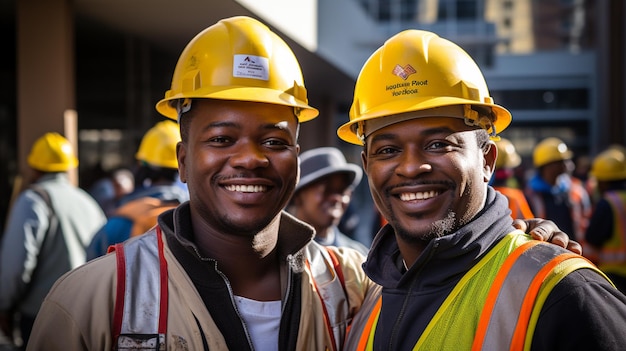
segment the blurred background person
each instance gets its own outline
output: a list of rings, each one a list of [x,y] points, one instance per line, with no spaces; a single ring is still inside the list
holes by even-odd
[[[347,163],[344,155],[339,149],[332,147],[321,147],[303,152],[299,157],[300,165],[300,180],[296,187],[287,209],[291,214],[314,227],[316,234],[314,240],[323,245],[330,245],[340,247],[348,247],[356,249],[366,255],[368,250],[366,246],[343,233],[338,228],[338,224],[344,215],[352,197],[353,190],[360,182],[362,178],[362,168],[355,164]]]
[[[134,189],[135,184],[133,172],[126,168],[118,168],[106,174],[98,180],[90,187],[89,192],[99,204],[107,217],[111,217],[119,205],[119,201],[125,196],[131,193]]]
[[[85,191],[71,183],[67,172],[79,165],[69,140],[57,133],[47,133],[35,141],[27,158],[27,162],[31,170],[30,186],[18,196],[11,210],[0,246],[0,325],[5,336],[13,336],[14,327],[18,327],[21,340],[15,343],[26,345],[34,320],[43,300],[55,281],[64,273],[85,263],[86,259],[85,249],[94,234],[105,222],[105,215],[94,199]],[[19,320],[19,327],[13,324]]]
[[[135,190],[121,199],[119,206],[101,229],[97,232],[87,250],[87,259],[89,260],[105,254],[109,246],[124,241],[132,236],[142,234],[156,224],[157,216],[165,210],[173,208],[189,199],[188,190],[180,186],[176,153],[176,146],[180,139],[178,124],[169,120],[159,122],[145,133],[135,156],[139,164],[135,176]]]
[[[538,217],[554,221],[561,230],[569,235],[571,239],[577,241],[585,246],[584,240],[585,232],[591,212],[591,203],[590,198],[581,181],[571,175],[574,168],[572,159],[573,153],[563,141],[554,137],[549,137],[537,144],[533,151],[533,162],[535,169],[535,173],[528,182],[525,189],[525,194],[533,214]],[[587,256],[587,252],[583,247],[583,254]]]
[[[590,174],[595,180],[601,198],[595,205],[585,237],[587,243],[597,250],[597,265],[613,282],[620,291],[626,294],[626,156],[622,150],[615,148],[610,148],[596,156],[592,164]]]
[[[502,138],[495,142],[498,152],[494,174],[492,178],[492,186],[498,191],[507,197],[512,218],[517,219],[528,219],[535,218],[526,199],[523,190],[520,189],[519,183],[515,177],[515,168],[521,164],[521,157],[517,152],[514,145],[507,139]]]

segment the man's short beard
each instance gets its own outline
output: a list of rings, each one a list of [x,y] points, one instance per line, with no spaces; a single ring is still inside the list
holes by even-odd
[[[441,237],[451,233],[455,231],[457,227],[456,222],[456,215],[454,211],[449,210],[445,218],[437,221],[433,222],[429,231],[426,235],[421,236],[417,237],[409,231],[406,231],[401,228],[398,228],[397,233],[402,239],[408,242],[420,242],[424,243],[428,242],[433,239]]]
[[[455,228],[455,212],[449,210],[447,215],[444,219],[433,222],[431,229],[428,235],[429,239],[438,238],[453,232]]]

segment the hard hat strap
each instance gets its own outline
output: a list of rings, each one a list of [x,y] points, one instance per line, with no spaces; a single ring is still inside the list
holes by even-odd
[[[178,99],[176,103],[177,119],[178,122],[180,123],[181,118],[183,114],[187,112],[191,109],[192,101],[191,99],[187,98],[183,99]]]

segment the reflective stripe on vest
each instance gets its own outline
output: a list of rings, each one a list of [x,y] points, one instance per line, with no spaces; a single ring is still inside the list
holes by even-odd
[[[313,283],[316,291],[322,303],[322,307],[324,314],[324,320],[335,351],[340,350],[344,340],[349,321],[349,304],[342,271],[338,260],[333,252],[329,249],[319,244],[313,242],[308,245],[306,250],[307,258],[306,268],[313,279]]]
[[[441,349],[439,343],[450,341],[458,349],[491,350],[516,350],[529,349],[537,319],[545,300],[555,285],[568,274],[577,269],[590,268],[603,275],[597,268],[583,257],[569,252],[565,252],[556,246],[531,240],[516,231],[506,236],[465,275],[445,300],[424,331],[415,345],[414,350],[429,349]],[[373,350],[373,341],[381,304],[381,296],[371,311],[365,326],[361,333],[358,350]],[[495,273],[491,286],[480,296],[472,295],[471,301],[460,292],[474,284],[489,283],[479,278],[479,272],[489,272],[491,269]],[[450,321],[461,323],[466,327],[451,326]],[[505,260],[497,260],[498,254],[507,254]],[[493,269],[492,264],[500,264],[499,268]],[[475,329],[471,325],[478,325]]]
[[[606,192],[604,197],[610,204],[613,211],[614,219],[612,236],[604,245],[599,254],[599,264],[600,268],[605,268],[604,265],[626,265],[626,210],[624,207],[624,199],[625,195],[620,196],[617,192]]]
[[[113,246],[109,251],[115,251],[117,260],[117,287],[113,325],[113,334],[114,346],[116,350],[166,350],[165,338],[167,326],[167,293],[168,289],[167,274],[167,263],[164,257],[161,229],[157,226],[137,240],[125,244],[121,243]]]
[[[584,268],[593,268],[592,264],[582,257],[570,252],[564,252],[554,245],[542,244],[537,241],[531,241],[522,245],[510,254],[498,272],[487,297],[476,332],[472,350],[518,350],[529,349],[537,319],[544,302],[552,288],[568,274],[577,269]],[[531,314],[534,318],[531,323]]]

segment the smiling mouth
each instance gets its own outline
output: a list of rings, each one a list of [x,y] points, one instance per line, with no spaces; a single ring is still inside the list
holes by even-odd
[[[225,186],[226,190],[235,192],[254,193],[259,193],[266,192],[268,188],[266,187],[268,186],[258,185],[229,185]]]
[[[402,201],[423,200],[429,199],[439,195],[438,191],[433,190],[431,191],[422,192],[408,193],[404,193],[400,194],[400,198]]]

